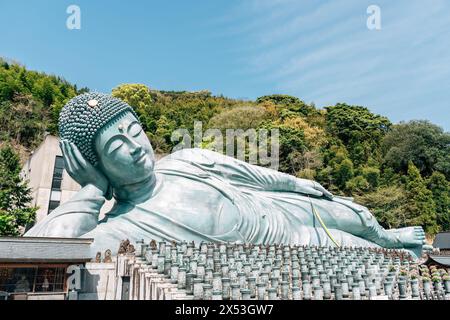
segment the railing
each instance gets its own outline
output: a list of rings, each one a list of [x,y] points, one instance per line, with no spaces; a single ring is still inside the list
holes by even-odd
[[[19,292],[21,293],[15,292],[17,293],[0,292],[0,300],[65,300],[66,296],[66,292]]]

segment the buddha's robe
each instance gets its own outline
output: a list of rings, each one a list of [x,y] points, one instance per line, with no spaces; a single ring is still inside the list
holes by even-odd
[[[317,245],[335,245],[312,213],[312,205],[321,216],[336,242],[344,246],[362,246],[379,247],[373,241],[376,237],[376,228],[368,229],[367,221],[378,226],[375,220],[367,210],[348,199],[336,197],[331,200],[321,197],[315,197],[302,194],[298,187],[300,179],[269,169],[256,166],[206,150],[198,149],[185,149],[174,153],[158,161],[155,166],[156,184],[149,199],[139,204],[117,201],[114,207],[99,223],[96,228],[79,236],[85,238],[94,238],[93,251],[116,250],[121,240],[128,239],[132,242],[154,239],[158,240],[231,242],[300,244]],[[78,214],[97,215],[105,200],[101,196],[84,199],[73,198],[53,211],[51,220],[66,214]],[[28,236],[45,236],[47,221],[29,231]],[[353,234],[341,230],[348,230],[350,225]]]

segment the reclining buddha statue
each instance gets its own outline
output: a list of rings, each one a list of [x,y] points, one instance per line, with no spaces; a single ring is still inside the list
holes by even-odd
[[[133,109],[126,103],[109,95],[98,93],[85,93],[70,100],[61,111],[59,120],[60,144],[64,156],[65,168],[71,177],[81,185],[81,189],[68,201],[58,207],[42,221],[29,230],[25,236],[67,237],[93,238],[92,252],[118,248],[121,240],[128,239],[133,243],[140,240],[177,241],[237,242],[260,244],[279,244],[359,246],[404,249],[417,256],[421,254],[425,236],[422,227],[408,227],[399,229],[387,230],[380,226],[368,209],[355,203],[349,198],[334,196],[318,183],[247,163],[209,150],[196,148],[179,150],[155,162],[153,149]],[[104,201],[113,197],[115,201],[113,208],[100,220],[99,213]]]

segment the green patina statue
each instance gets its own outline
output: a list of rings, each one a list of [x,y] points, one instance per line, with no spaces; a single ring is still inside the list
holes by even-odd
[[[132,108],[121,100],[99,93],[85,93],[74,98],[61,110],[59,126],[66,171],[83,187],[72,199],[57,208],[41,222],[28,231],[26,236],[71,237],[95,238],[91,249],[95,252],[118,248],[121,239],[130,239],[133,243],[142,239],[230,242],[357,246],[393,248],[403,248],[419,256],[426,237],[421,227],[411,227],[393,230],[384,230],[366,208],[355,203],[351,199],[334,196],[316,182],[298,178],[266,168],[256,166],[207,150],[194,148],[177,151],[155,163],[153,149]],[[107,198],[115,198],[115,206],[99,222],[99,211]]]

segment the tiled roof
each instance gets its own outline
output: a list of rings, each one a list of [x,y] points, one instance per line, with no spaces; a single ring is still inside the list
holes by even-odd
[[[431,260],[434,262],[447,267],[450,267],[450,255],[429,255],[429,260]]]
[[[435,248],[446,249],[450,249],[450,231],[446,232],[442,232],[436,235],[435,239],[433,243],[433,247]]]
[[[89,248],[94,239],[55,238],[35,237],[0,237],[0,263],[9,262],[13,262],[17,263],[24,262],[80,262],[78,263],[89,261],[92,259]]]

